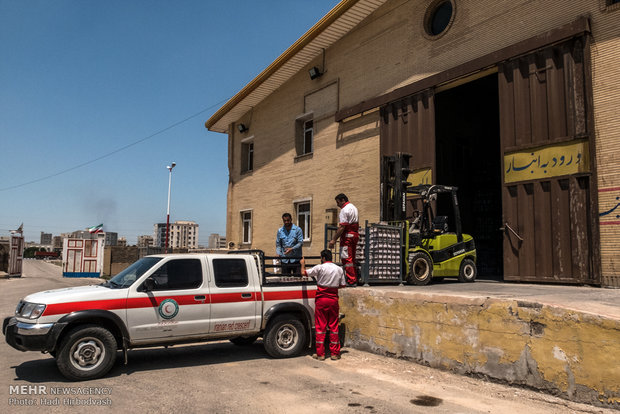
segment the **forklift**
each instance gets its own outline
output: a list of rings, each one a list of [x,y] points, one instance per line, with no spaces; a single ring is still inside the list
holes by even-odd
[[[408,284],[427,285],[432,279],[440,280],[446,277],[454,277],[463,282],[473,282],[477,276],[475,243],[472,236],[462,233],[460,213],[457,197],[457,187],[451,186],[428,184],[413,185],[406,180],[412,171],[410,167],[410,154],[399,152],[392,156],[383,156],[381,176],[381,220],[403,228],[403,236],[404,279]],[[450,204],[452,208],[452,220],[446,215],[435,215],[438,199],[445,204]],[[449,230],[449,221],[454,225],[454,231]]]

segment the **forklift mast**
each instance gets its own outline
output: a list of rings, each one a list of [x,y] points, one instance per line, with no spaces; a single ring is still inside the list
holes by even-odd
[[[406,201],[407,189],[411,184],[406,181],[408,176],[411,171],[410,166],[411,155],[406,153],[397,152],[394,156],[383,156],[380,193],[381,204],[380,215],[382,221],[390,222],[406,220]]]
[[[423,220],[432,220],[433,210],[430,204],[436,195],[442,193],[450,193],[452,207],[456,233],[458,242],[463,240],[459,205],[456,193],[458,187],[426,184],[414,186],[406,180],[412,170],[410,166],[411,154],[398,152],[391,156],[383,156],[381,175],[381,186],[380,191],[381,203],[380,216],[382,221],[391,222],[407,220],[407,194],[419,197],[423,203],[423,209],[422,213]],[[425,224],[430,228],[430,223]]]

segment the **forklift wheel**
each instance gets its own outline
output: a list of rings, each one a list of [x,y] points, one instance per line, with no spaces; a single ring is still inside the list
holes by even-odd
[[[477,275],[477,269],[475,263],[472,259],[465,258],[461,263],[459,274],[458,278],[460,282],[474,282]]]
[[[432,261],[428,255],[422,252],[415,252],[409,256],[409,273],[407,276],[407,282],[411,284],[420,285],[427,285],[431,281],[433,269]]]

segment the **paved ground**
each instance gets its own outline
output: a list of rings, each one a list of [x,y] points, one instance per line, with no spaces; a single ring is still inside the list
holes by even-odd
[[[412,363],[345,348],[342,360],[319,362],[309,356],[280,360],[269,359],[259,342],[249,347],[239,348],[225,341],[179,347],[130,350],[128,367],[119,362],[105,378],[86,382],[67,382],[59,373],[52,357],[33,352],[22,353],[11,348],[3,340],[0,344],[0,407],[5,406],[4,412],[19,413],[47,411],[54,413],[85,412],[84,403],[107,403],[105,407],[87,406],[88,411],[107,412],[118,410],[135,412],[296,413],[429,413],[611,413],[611,410],[573,403],[541,393],[451,374]],[[60,270],[42,262],[25,261],[23,279],[0,280],[0,315],[10,315],[20,297],[31,292],[53,288],[94,283],[93,279],[69,279],[60,277]],[[34,386],[48,394],[16,394],[15,386]],[[438,285],[429,287],[439,294],[454,287]],[[52,395],[54,391],[74,393],[68,396]],[[56,404],[50,407],[41,407],[44,402]]]

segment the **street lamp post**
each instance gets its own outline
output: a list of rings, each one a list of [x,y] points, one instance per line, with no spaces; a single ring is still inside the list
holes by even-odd
[[[172,162],[171,165],[166,167],[169,171],[169,181],[168,190],[167,211],[166,236],[165,241],[165,253],[168,253],[169,237],[169,227],[170,205],[171,183],[172,169],[176,166],[176,162]]]

